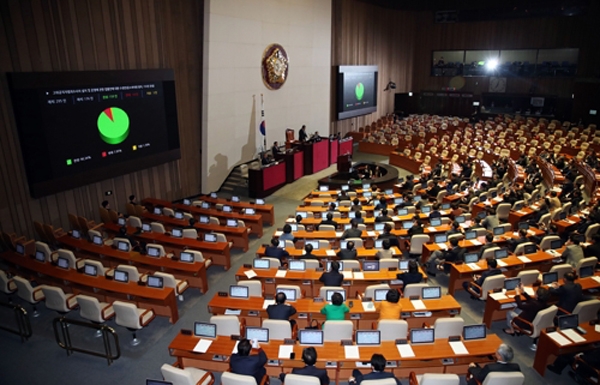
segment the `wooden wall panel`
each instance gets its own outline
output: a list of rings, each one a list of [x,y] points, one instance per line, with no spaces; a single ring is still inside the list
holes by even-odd
[[[108,198],[113,208],[123,210],[129,194],[134,193],[139,197],[152,196],[169,200],[199,193],[201,179],[197,170],[201,169],[201,121],[200,114],[202,82],[203,1],[193,0],[7,0],[0,3],[0,72],[108,70],[171,68],[175,69],[181,149],[181,160],[38,199],[32,199],[29,195],[6,77],[0,75],[0,230],[34,237],[32,221],[37,220],[68,229],[68,212],[99,220],[97,207],[104,198],[104,191],[112,190],[114,194]]]

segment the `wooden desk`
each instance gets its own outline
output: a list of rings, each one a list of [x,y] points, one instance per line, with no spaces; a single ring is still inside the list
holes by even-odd
[[[166,257],[160,258],[155,258],[143,255],[137,252],[123,252],[106,245],[100,246],[82,239],[76,239],[66,234],[58,239],[60,244],[72,250],[79,256],[91,257],[102,262],[108,262],[110,267],[115,267],[120,264],[127,263],[139,267],[143,273],[159,271],[173,274],[176,278],[188,280],[190,286],[197,288],[203,293],[208,292],[208,283],[205,264],[200,262],[188,263],[176,261]]]
[[[548,271],[552,265],[552,261],[555,257],[548,253],[539,250],[534,254],[525,255],[532,262],[524,262],[518,257],[512,254],[502,260],[506,265],[504,275],[508,277],[516,276],[518,272],[524,269],[536,269],[542,272]],[[473,270],[466,264],[451,264],[450,276],[448,286],[448,293],[452,295],[458,290],[463,290],[462,283],[466,281],[472,281],[472,274],[479,274],[487,269],[487,263],[484,259],[477,262],[479,269]]]
[[[460,313],[461,308],[459,303],[451,295],[444,295],[441,299],[423,300],[428,309],[416,310],[408,298],[401,298],[399,302],[403,308],[401,318],[407,321],[410,327],[421,327],[424,321],[431,324],[438,318],[455,316]],[[261,297],[251,297],[247,299],[242,299],[226,297],[221,297],[216,294],[208,304],[208,312],[214,315],[223,315],[227,309],[234,309],[241,310],[240,317],[245,318],[248,325],[261,325],[263,319],[269,318],[263,306],[265,299]],[[325,306],[327,302],[316,302],[311,298],[301,298],[294,302],[287,302],[296,308],[297,312],[294,317],[300,329],[309,325],[314,318],[321,322],[325,320],[325,316],[319,312]],[[372,329],[372,323],[380,318],[376,311],[368,311],[364,309],[360,300],[352,299],[349,293],[346,303],[350,308],[350,302],[354,303],[346,318],[354,323],[355,329]],[[417,313],[431,312],[429,316],[416,316]]]
[[[414,174],[420,174],[420,168],[423,162],[415,160],[413,157],[408,157],[405,155],[394,151],[389,154],[389,164],[402,168]]]
[[[166,234],[150,232],[144,232],[138,233],[136,228],[128,227],[128,234],[142,240],[147,243],[158,243],[169,247],[175,251],[182,251],[186,249],[201,251],[205,257],[212,259],[213,264],[223,266],[226,271],[230,266],[230,245],[226,242],[209,242],[201,241],[189,238],[177,238]],[[117,224],[105,224],[104,227],[114,233],[118,232],[121,227]]]
[[[247,227],[231,227],[220,225],[198,223],[198,220],[194,225],[195,228],[204,232],[212,232],[221,233],[225,235],[228,241],[233,243],[232,247],[241,248],[244,252],[248,251],[249,245],[249,238],[248,234],[251,228]],[[157,215],[149,212],[143,213],[143,218],[156,222],[163,223],[169,232],[172,228],[184,228],[189,225],[189,221],[185,219],[179,219],[173,218],[163,215]]]
[[[555,221],[552,222],[557,226],[558,232],[560,234],[562,234],[566,232],[571,232],[575,226],[576,227],[581,221],[581,220],[582,219],[577,216],[572,215],[563,220]]]
[[[510,210],[509,215],[508,221],[513,225],[513,229],[518,229],[518,223],[526,221],[536,213],[536,211],[529,207],[523,207],[520,211]]]
[[[141,286],[134,282],[123,283],[101,277],[91,277],[72,269],[66,270],[48,263],[42,263],[30,257],[23,256],[12,252],[3,252],[0,257],[8,263],[16,267],[13,272],[21,276],[25,276],[34,280],[39,283],[62,287],[65,291],[77,294],[82,293],[93,296],[105,302],[112,302],[117,299],[135,303],[137,306],[153,308],[156,314],[169,317],[171,323],[177,323],[179,316],[174,289],[166,287],[162,289],[150,288],[146,286]]]
[[[319,259],[332,260],[336,260],[338,259],[336,255],[339,250],[339,244],[337,249],[314,249],[312,253],[314,255]],[[378,250],[379,249],[362,247],[360,248],[355,248],[357,252],[357,259],[374,259]],[[290,255],[291,258],[300,259],[304,254],[304,250],[290,247],[285,249]],[[257,251],[257,256],[265,256],[265,247],[263,244]],[[391,247],[391,249],[397,257],[401,257],[402,255],[401,251],[396,247]]]
[[[557,355],[574,354],[586,350],[590,350],[596,347],[600,340],[600,334],[594,330],[594,326],[590,326],[589,324],[581,324],[580,326],[586,330],[588,333],[582,336],[586,341],[578,343],[570,343],[569,345],[561,346],[548,336],[545,330],[540,333],[533,365],[533,368],[542,376],[544,376],[547,365],[552,362]]]
[[[493,354],[502,342],[498,336],[493,334],[489,334],[485,340],[464,341],[464,345],[468,349],[469,354],[458,356],[454,354],[447,340],[437,340],[432,344],[411,345],[416,357],[406,358],[401,357],[394,342],[384,342],[379,346],[363,346],[359,348],[360,356],[358,360],[346,359],[343,346],[338,342],[326,342],[321,346],[315,346],[318,358],[316,366],[322,368],[327,368],[328,374],[333,383],[337,384],[341,381],[347,381],[351,375],[352,369],[356,368],[355,362],[368,362],[374,353],[380,353],[384,355],[387,361],[391,361],[394,365],[388,365],[385,371],[392,371],[396,377],[406,378],[412,370],[419,374],[426,373],[451,373],[462,374],[466,373],[469,362],[475,362],[483,365],[493,361]],[[195,367],[211,371],[226,371],[229,367],[229,358],[236,343],[228,337],[220,336],[214,341],[205,353],[196,353],[192,350],[201,338],[179,333],[169,345],[170,355],[176,358],[178,363],[181,367]],[[303,367],[301,360],[303,346],[295,344],[293,350],[297,360],[278,359],[279,347],[283,341],[272,340],[268,343],[262,343],[261,347],[271,362],[266,365],[267,374],[272,377],[278,377],[279,373],[288,372],[294,367]],[[455,363],[446,365],[441,362],[446,358],[453,358]]]
[[[248,180],[248,192],[250,197],[255,198],[263,198],[270,195],[285,185],[287,181],[286,176],[286,165],[284,160],[266,165],[262,165],[259,169],[249,168],[248,173],[249,173]]]

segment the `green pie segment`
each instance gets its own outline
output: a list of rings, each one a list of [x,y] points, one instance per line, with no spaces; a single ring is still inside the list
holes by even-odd
[[[128,136],[130,123],[127,113],[122,109],[115,107],[110,107],[101,112],[97,120],[97,124],[100,135],[103,141],[113,145],[122,143]]]

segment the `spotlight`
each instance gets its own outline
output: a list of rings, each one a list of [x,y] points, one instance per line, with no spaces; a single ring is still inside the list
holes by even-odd
[[[486,67],[488,71],[492,71],[495,70],[498,64],[498,60],[496,59],[492,59],[486,62]]]
[[[411,93],[410,91],[408,94],[409,97],[412,97],[413,95],[412,91]]]

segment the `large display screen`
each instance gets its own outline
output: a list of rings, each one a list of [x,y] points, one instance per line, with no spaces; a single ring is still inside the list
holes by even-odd
[[[378,66],[339,66],[337,76],[337,108],[338,120],[346,119],[352,117],[376,112],[377,108],[377,96]]]
[[[180,150],[175,91],[174,74],[172,70],[136,70],[125,71],[54,72],[48,73],[9,73],[8,77],[19,135],[30,190],[32,197],[39,197],[143,169],[180,158]]]

